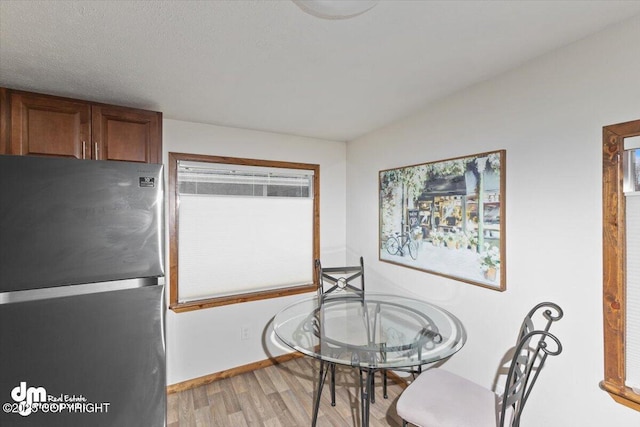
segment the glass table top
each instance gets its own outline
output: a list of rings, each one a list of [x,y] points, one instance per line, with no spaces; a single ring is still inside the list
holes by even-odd
[[[322,301],[319,296],[300,300],[286,307],[274,317],[274,331],[278,338],[288,346],[306,355],[329,362],[366,368],[395,368],[416,366],[441,360],[452,355],[462,348],[466,340],[466,333],[463,325],[454,315],[439,307],[421,300],[386,294],[367,293],[364,298],[355,294],[344,293],[335,295],[325,295]]]

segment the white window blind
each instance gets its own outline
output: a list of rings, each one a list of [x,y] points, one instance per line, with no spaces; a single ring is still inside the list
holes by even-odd
[[[626,385],[640,393],[640,192],[626,194],[626,201],[626,279]]]
[[[623,160],[625,201],[626,209],[625,215],[626,225],[626,306],[625,369],[626,377],[625,384],[640,394],[640,136],[631,138],[625,138],[624,145],[625,150]]]
[[[640,149],[640,136],[635,136],[637,137],[626,137],[624,140],[624,150]]]
[[[274,168],[186,161],[179,160],[178,165],[179,215],[178,271],[179,279],[178,302],[185,302],[308,284],[313,282],[313,170]]]

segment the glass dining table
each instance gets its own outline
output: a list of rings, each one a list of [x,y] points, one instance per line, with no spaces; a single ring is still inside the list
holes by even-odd
[[[359,370],[360,409],[363,427],[367,427],[369,423],[369,403],[373,400],[374,374],[378,371],[412,369],[448,358],[462,348],[466,340],[466,332],[460,320],[446,310],[424,301],[395,295],[370,293],[362,294],[343,293],[334,295],[324,294],[300,300],[282,309],[274,318],[274,331],[277,337],[290,348],[320,361],[319,375],[312,416],[312,426],[316,425],[322,389],[329,371],[335,371],[335,364],[350,366]],[[332,404],[335,404],[334,389],[332,385]]]

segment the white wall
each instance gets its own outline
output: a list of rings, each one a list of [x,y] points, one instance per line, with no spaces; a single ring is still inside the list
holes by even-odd
[[[320,164],[320,214],[321,218],[320,235],[321,258],[328,263],[340,265],[345,262],[346,216],[345,200],[346,148],[345,143],[185,122],[165,119],[163,123],[164,164],[168,166],[168,152],[190,153]],[[301,296],[292,296],[211,308],[183,313],[175,313],[169,310],[167,316],[167,381],[169,385],[266,359],[271,355],[283,354],[282,350],[269,344],[268,333],[264,331],[271,319],[279,310]],[[250,327],[250,340],[241,340],[241,327]],[[251,262],[247,259],[247,268],[251,268]]]
[[[363,253],[367,261],[368,289],[394,290],[423,298],[444,306],[460,317],[468,331],[467,345],[445,364],[446,368],[490,387],[503,354],[513,345],[522,316],[536,303],[547,299],[561,304],[566,316],[553,330],[564,344],[564,353],[548,361],[524,414],[523,425],[569,427],[640,426],[640,413],[617,404],[597,386],[603,378],[602,294],[601,154],[602,126],[640,119],[640,16],[630,21],[531,62],[518,69],[458,93],[406,119],[347,144],[347,253]],[[506,193],[507,291],[502,293],[378,261],[378,171],[385,169],[498,149],[507,150]]]

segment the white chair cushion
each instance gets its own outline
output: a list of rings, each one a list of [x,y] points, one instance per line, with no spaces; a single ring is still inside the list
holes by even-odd
[[[461,377],[439,368],[432,368],[420,374],[401,395],[397,403],[397,413],[405,420],[417,426],[427,427],[496,427],[497,423],[496,402],[496,394],[490,390]]]

